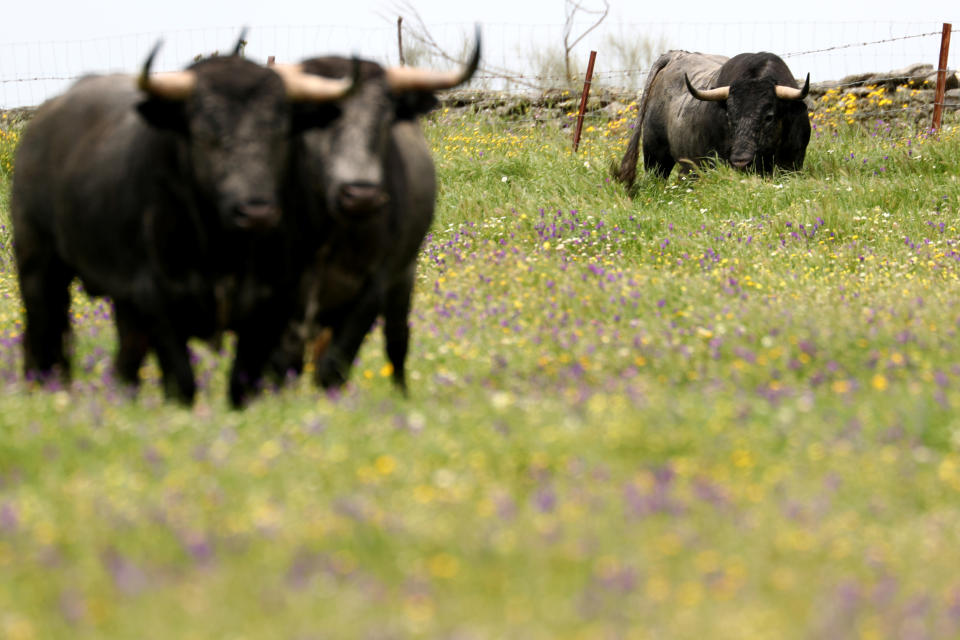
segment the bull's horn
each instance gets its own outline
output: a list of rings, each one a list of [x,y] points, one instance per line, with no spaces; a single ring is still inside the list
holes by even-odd
[[[138,88],[151,95],[160,98],[170,100],[184,100],[193,94],[197,80],[195,73],[190,71],[182,71],[156,74],[150,75],[150,69],[162,43],[162,39],[154,46],[145,62],[138,80]]]
[[[684,73],[684,79],[688,90],[692,96],[701,101],[723,101],[728,100],[730,88],[729,86],[725,86],[707,90],[698,90],[692,85],[686,73]]]
[[[232,55],[235,57],[241,55],[247,43],[246,37],[248,32],[248,27],[244,26],[241,31],[237,39]]]
[[[802,100],[808,95],[810,86],[810,75],[808,71],[804,85],[802,89],[797,89],[792,87],[780,85],[776,85],[775,89],[776,95],[778,98],[786,100]]]
[[[359,85],[360,65],[359,59],[353,57],[351,78],[334,79],[304,72],[302,65],[275,64],[269,67],[281,76],[285,86],[288,99],[295,102],[329,102],[345,97]]]
[[[403,67],[391,67],[386,69],[386,78],[391,89],[396,92],[415,91],[434,91],[450,89],[467,82],[475,73],[479,64],[481,49],[481,40],[479,24],[475,32],[475,45],[468,61],[464,67],[458,71],[443,72],[432,70]]]

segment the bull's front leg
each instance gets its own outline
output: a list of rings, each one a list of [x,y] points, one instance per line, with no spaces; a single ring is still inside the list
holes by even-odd
[[[283,352],[285,332],[289,325],[290,314],[285,312],[281,302],[274,301],[263,305],[248,317],[236,328],[237,338],[236,353],[231,370],[229,386],[229,396],[231,404],[234,408],[242,408],[260,389],[264,372],[269,360],[271,368],[282,365],[275,363],[274,359],[282,360],[290,354]],[[302,342],[299,358],[302,364]]]
[[[118,340],[118,345],[114,364],[117,375],[121,382],[135,390],[139,385],[139,372],[150,346],[148,333],[147,324],[133,306],[128,303],[120,301],[114,301],[114,317]]]
[[[186,336],[179,335],[170,324],[164,322],[154,328],[151,343],[154,347],[160,365],[165,396],[169,399],[175,400],[187,405],[192,405],[196,392],[196,383],[190,359]]]
[[[411,305],[411,299],[414,280],[414,271],[412,265],[401,279],[390,287],[385,297],[383,314],[384,318],[384,327],[385,347],[388,359],[393,368],[392,379],[396,386],[405,394],[407,390],[405,375],[405,361],[408,351],[410,332],[408,318]]]
[[[70,378],[69,346],[71,330],[69,318],[69,285],[73,275],[55,253],[52,244],[29,237],[21,243],[15,245],[21,294],[25,311],[25,328],[23,340],[24,356],[24,369],[27,379],[45,380],[56,374],[66,383]]]
[[[278,345],[269,356],[266,367],[266,372],[270,379],[279,384],[292,377],[299,377],[303,369],[305,345],[304,336],[306,332],[305,322],[301,320],[297,320],[288,324]]]
[[[314,381],[324,389],[339,388],[347,381],[353,363],[366,335],[370,330],[380,310],[382,299],[381,286],[369,286],[364,288],[363,293],[338,316],[337,320],[331,323],[332,339],[328,347],[323,351],[315,365]]]

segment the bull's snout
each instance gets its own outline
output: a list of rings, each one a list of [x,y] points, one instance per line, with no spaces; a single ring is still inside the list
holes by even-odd
[[[234,206],[232,211],[234,224],[238,227],[244,229],[269,229],[277,226],[281,217],[281,211],[275,203],[262,199],[252,199]]]
[[[730,164],[735,168],[743,170],[748,168],[753,162],[753,157],[739,157],[735,158],[730,158]]]
[[[343,212],[356,214],[371,213],[388,202],[389,198],[381,185],[368,182],[355,182],[341,185],[337,192],[337,202],[339,207]]]

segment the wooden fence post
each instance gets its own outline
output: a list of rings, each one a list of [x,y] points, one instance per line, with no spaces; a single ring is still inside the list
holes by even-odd
[[[403,18],[401,15],[397,20],[397,34],[398,44],[399,60],[400,66],[405,66],[405,60],[403,48],[402,35],[402,24]]]
[[[939,131],[942,121],[942,116],[945,99],[945,91],[949,49],[950,39],[952,28],[951,23],[944,23],[942,33],[939,61],[937,72],[937,79],[933,113],[932,130]]]
[[[587,69],[585,79],[574,136],[573,145],[573,150],[575,154],[578,149],[584,117],[590,89],[596,55],[596,51],[591,50]]]

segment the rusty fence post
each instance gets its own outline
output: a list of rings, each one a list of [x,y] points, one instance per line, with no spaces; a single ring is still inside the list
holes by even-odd
[[[945,99],[945,91],[948,60],[950,39],[952,28],[951,23],[943,23],[939,62],[937,69],[937,79],[933,113],[932,130],[937,131],[940,129]]]
[[[593,75],[594,64],[597,52],[591,50],[585,78],[584,86],[580,104],[578,116],[574,134],[573,147],[574,154],[578,149],[586,107]]]

